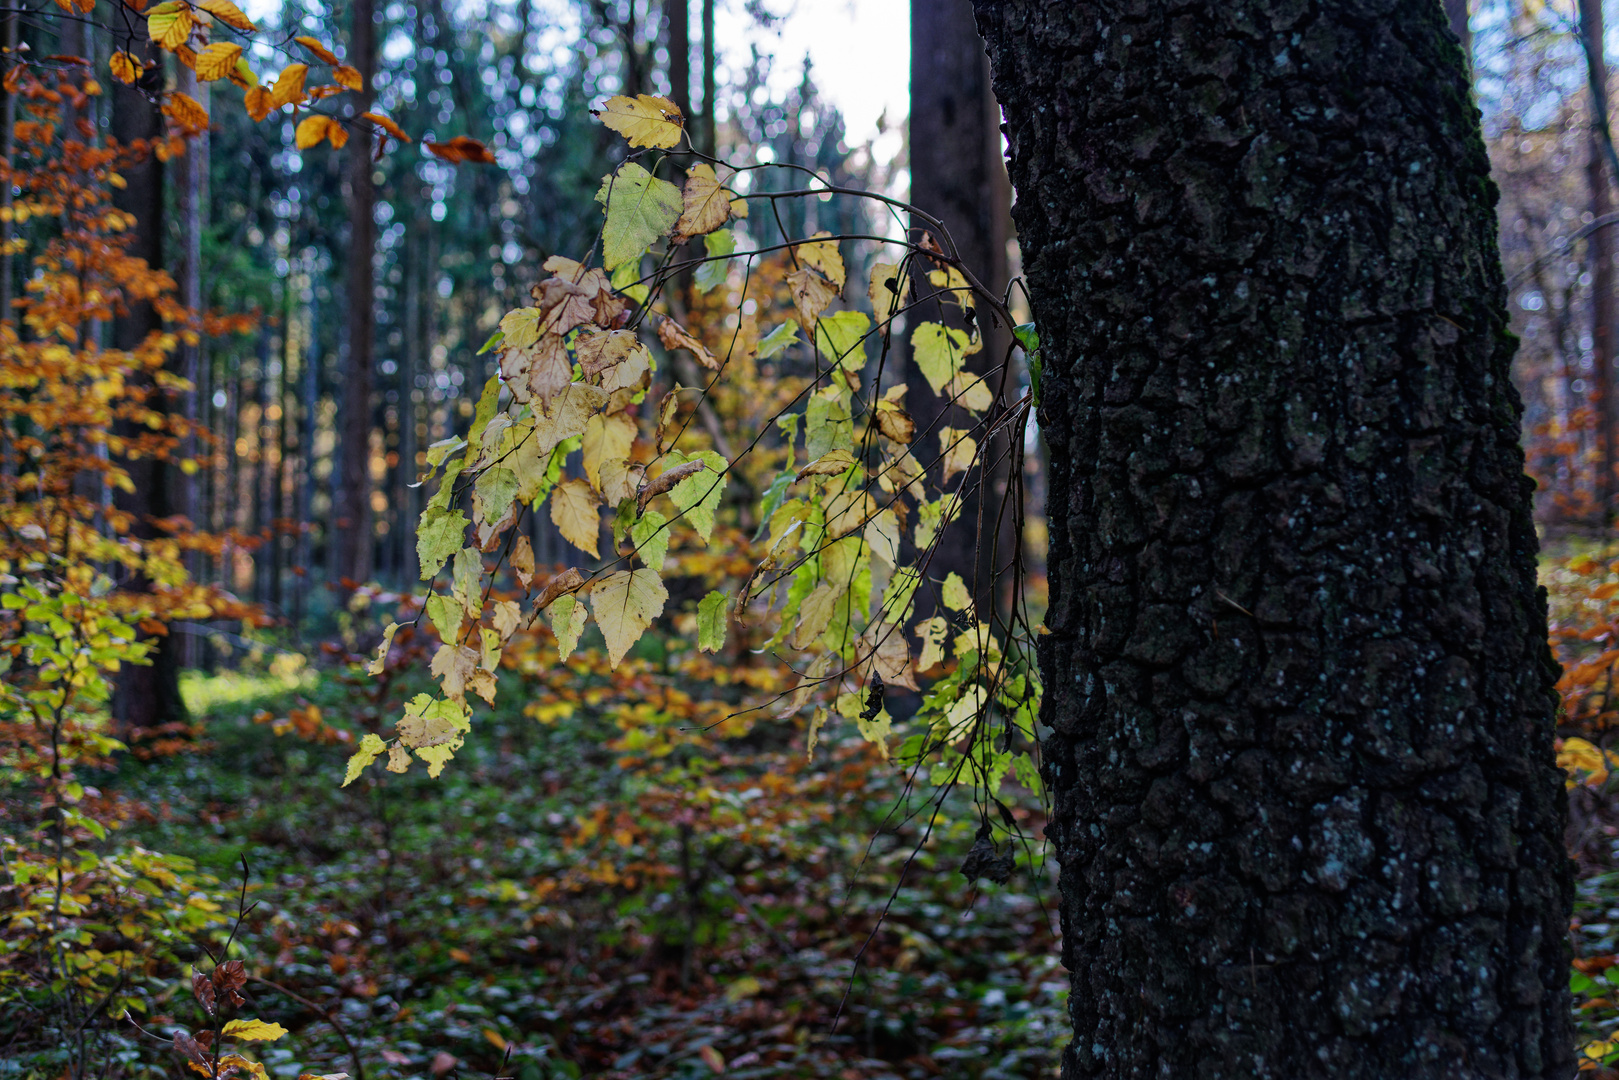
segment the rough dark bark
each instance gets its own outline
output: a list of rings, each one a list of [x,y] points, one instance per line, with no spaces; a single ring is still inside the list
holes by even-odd
[[[124,735],[186,718],[186,710],[178,685],[183,649],[175,636],[155,636],[150,666],[127,666],[120,672],[111,709]],[[129,254],[140,257],[155,269],[164,267],[164,167],[153,155],[122,171],[126,186],[114,192],[113,205],[135,217]],[[133,536],[149,540],[161,534],[153,520],[169,517],[182,509],[179,470],[149,456],[125,463],[134,490],[115,492],[116,507],[134,516]],[[162,137],[165,128],[155,98],[164,88],[163,54],[147,42],[139,42],[134,51],[144,50],[150,66],[137,84],[131,87],[113,80],[111,135],[122,145]],[[112,322],[112,347],[127,350],[138,348],[150,333],[163,330],[162,322],[150,302],[134,302]],[[151,407],[173,409],[163,393],[154,389],[146,403]],[[149,583],[138,578],[127,584],[132,589],[149,589]],[[123,432],[131,437],[147,430],[142,426]]]
[[[943,222],[967,268],[988,288],[998,293],[1006,284],[1011,197],[1002,154],[999,107],[991,91],[988,59],[974,23],[971,0],[912,0],[909,142],[912,204]],[[991,610],[997,572],[1012,562],[1010,532],[996,545],[991,543],[1005,475],[1005,446],[989,446],[985,458],[1002,462],[984,486],[976,469],[969,480],[962,516],[976,521],[981,506],[989,517],[983,542],[975,546],[963,543],[941,548],[927,569],[936,579],[955,571],[972,587],[981,610]],[[913,364],[908,366],[906,406],[917,426],[919,447],[936,453],[941,426],[967,427],[960,409],[951,420],[944,403]],[[998,366],[1009,343],[1009,327],[993,327],[987,315],[982,321],[985,348],[968,360],[968,369],[981,374]],[[917,316],[963,328],[965,324],[955,308],[929,306]],[[924,264],[918,264],[912,273],[924,293],[929,289]],[[912,227],[928,230],[926,222],[915,220]]]
[[[343,383],[343,421],[340,474],[333,526],[334,571],[337,579],[360,583],[370,577],[372,552],[372,481],[370,471],[375,322],[374,305],[375,198],[371,139],[364,128],[351,132],[345,175],[350,221],[346,274],[347,296],[347,351]],[[356,94],[353,109],[355,116],[370,108],[375,67],[375,31],[372,0],[353,0],[347,61],[361,73],[364,89]]]
[[[1460,54],[1437,2],[1280,0],[983,0],[977,8],[1009,126],[1016,218],[1046,359],[1041,424],[1050,445],[1050,635],[1043,638],[1045,751],[1075,1038],[1064,1056],[1066,1077],[1568,1078],[1573,1070],[1566,989],[1570,864],[1561,847],[1564,795],[1552,754],[1554,682],[1521,447],[1491,181]]]
[[[1615,436],[1619,429],[1619,403],[1615,399],[1614,377],[1615,345],[1615,278],[1613,230],[1599,227],[1588,238],[1587,262],[1591,275],[1592,352],[1594,392],[1593,403],[1598,422],[1595,496],[1599,521],[1611,522],[1615,508]],[[1612,204],[1604,141],[1608,134],[1603,129],[1608,112],[1605,102],[1592,101],[1592,127],[1588,139],[1587,180],[1592,218],[1599,221],[1611,212]],[[1589,67],[1588,83],[1594,94],[1607,87],[1607,69],[1603,47],[1604,27],[1602,0],[1580,0],[1580,31]]]

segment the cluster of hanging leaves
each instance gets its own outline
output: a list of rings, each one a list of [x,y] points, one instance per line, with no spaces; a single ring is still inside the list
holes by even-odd
[[[390,738],[369,734],[349,763],[346,784],[383,756],[390,771],[406,772],[414,753],[436,777],[472,729],[472,696],[493,703],[501,651],[517,631],[547,619],[565,660],[593,621],[615,667],[663,613],[669,594],[662,576],[673,533],[696,545],[710,542],[730,476],[739,463],[686,437],[692,406],[725,377],[738,345],[718,356],[671,315],[663,287],[687,270],[702,295],[726,284],[733,263],[747,271],[763,253],[742,251],[731,223],[748,215],[748,198],[706,160],[678,171],[670,154],[683,138],[681,114],[667,99],[614,97],[596,115],[638,150],[601,184],[600,263],[550,257],[529,306],[507,313],[485,350],[498,350],[499,371],[484,387],[468,434],[433,445],[426,459],[439,484],[419,523],[421,577],[431,582],[421,612],[443,639],[430,665],[441,691],[409,701]],[[950,405],[948,425],[922,432],[905,410],[903,382],[879,390],[895,318],[927,302],[970,310],[977,301],[971,283],[931,236],[893,243],[899,255],[876,264],[854,303],[839,239],[820,233],[790,243],[792,316],[749,345],[760,359],[797,347],[813,358],[816,378],[774,421],[786,463],[758,499],[749,573],[699,603],[695,643],[706,652],[720,651],[733,624],[768,628],[764,649],[788,655],[800,682],[775,705],[784,720],[807,710],[811,755],[823,724],[841,716],[888,757],[894,724],[883,699],[887,686],[922,693],[922,705],[899,751],[907,761],[933,758],[936,784],[969,783],[991,796],[1008,774],[1038,792],[1038,773],[1030,755],[1039,696],[1027,622],[1019,635],[978,612],[961,578],[931,579],[926,568],[982,459],[997,392],[964,364],[983,344],[978,334],[932,321],[912,322],[912,355],[930,388]],[[547,513],[563,537],[596,561],[540,580],[522,519],[529,513]],[[660,360],[683,349],[699,364],[708,383],[648,396]],[[527,600],[491,599],[500,565],[510,567]],[[383,670],[398,623],[389,626],[372,668]],[[1027,417],[1028,396],[996,421]],[[878,349],[877,377],[865,383],[870,348]],[[700,237],[707,257],[679,261]],[[916,617],[919,591],[930,598],[928,617]]]

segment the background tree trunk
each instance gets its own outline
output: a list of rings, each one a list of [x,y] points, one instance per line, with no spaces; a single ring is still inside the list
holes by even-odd
[[[967,268],[989,289],[1000,292],[1006,285],[1011,196],[1002,155],[999,107],[991,91],[988,59],[973,20],[971,0],[911,0],[911,104],[909,126],[912,204],[944,222]],[[941,548],[927,570],[932,578],[958,572],[974,591],[981,611],[993,611],[995,571],[1011,563],[1009,530],[996,551],[991,541],[1005,480],[1006,447],[986,446],[985,461],[998,462],[985,484],[976,470],[968,479],[962,519],[976,521],[981,506],[989,517],[983,542],[973,547],[964,542]],[[908,366],[905,405],[917,425],[918,449],[925,461],[937,450],[940,427],[962,426],[961,411],[952,423],[944,403],[913,364]],[[984,350],[968,360],[968,368],[981,374],[998,366],[1010,341],[1009,327],[991,327],[986,315]],[[924,317],[960,327],[965,325],[958,312],[951,308],[927,311]],[[912,272],[924,294],[928,288],[924,264],[917,263]],[[929,228],[920,220],[911,222],[915,229]]]
[[[1619,429],[1619,402],[1615,401],[1614,375],[1615,345],[1615,279],[1613,231],[1608,228],[1597,228],[1588,238],[1587,260],[1591,275],[1592,352],[1595,414],[1598,429],[1595,496],[1598,521],[1605,524],[1612,520],[1615,507],[1615,434]],[[1605,100],[1591,102],[1591,129],[1588,141],[1587,181],[1592,218],[1599,219],[1612,212],[1612,203],[1602,127],[1608,112]],[[1580,0],[1580,30],[1589,67],[1588,78],[1594,99],[1608,84],[1604,48],[1604,24],[1601,0]]]
[[[1457,37],[1470,68],[1471,65],[1473,40],[1470,24],[1470,0],[1444,0],[1446,16],[1452,31]]]
[[[347,275],[347,359],[345,368],[339,497],[333,524],[334,578],[360,583],[370,577],[372,548],[371,474],[370,468],[375,321],[374,314],[375,189],[372,180],[372,139],[364,122],[357,122],[348,144],[346,178],[350,215]],[[353,0],[347,61],[361,73],[364,89],[354,95],[353,112],[355,116],[371,107],[375,66],[373,0]]]
[[[126,666],[120,673],[111,710],[126,734],[185,718],[186,710],[178,688],[182,646],[175,635],[158,635],[149,666]],[[163,269],[164,201],[165,169],[154,155],[123,171],[126,186],[114,192],[113,205],[135,217],[129,253],[144,259],[153,268]],[[133,50],[150,64],[138,84],[130,86],[112,80],[112,136],[123,144],[162,137],[165,126],[154,97],[164,88],[163,54],[148,43],[137,42]],[[116,493],[117,508],[136,517],[132,535],[145,540],[161,535],[151,522],[180,511],[179,471],[151,457],[125,462],[134,490]],[[149,302],[134,302],[112,322],[112,347],[127,350],[138,348],[150,333],[162,330],[163,323]],[[166,407],[165,394],[155,389],[147,404],[160,411]],[[150,583],[136,578],[127,587],[146,590]],[[123,432],[127,437],[138,433],[133,429]]]
[[[1570,864],[1562,849],[1563,787],[1552,756],[1554,683],[1522,455],[1489,168],[1461,58],[1438,4],[1305,5],[1288,0],[1151,4],[1130,0],[982,0],[977,8],[1009,126],[1017,219],[1047,370],[1040,424],[1050,444],[1050,635],[1044,638],[1046,754],[1075,1038],[1064,1056],[1067,1077],[1568,1077],[1574,1072],[1566,990]]]

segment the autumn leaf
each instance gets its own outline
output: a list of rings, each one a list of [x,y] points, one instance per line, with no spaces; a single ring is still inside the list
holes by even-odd
[[[683,209],[675,227],[675,240],[683,242],[696,236],[710,233],[724,225],[730,216],[729,193],[720,184],[712,166],[706,163],[699,163],[689,168],[682,193]]]
[[[815,338],[817,347],[824,358],[834,361],[846,370],[859,371],[865,366],[866,358],[864,339],[871,326],[870,318],[864,313],[857,311],[843,311],[824,316],[817,320]]]
[[[153,42],[170,51],[175,51],[187,42],[195,24],[189,7],[176,0],[154,6],[148,14],[147,23],[148,34]]]
[[[338,120],[322,114],[311,114],[300,121],[295,131],[295,144],[299,150],[311,148],[328,139],[334,148],[341,148],[348,141],[348,132]]]
[[[977,449],[976,441],[963,429],[943,428],[938,432],[943,462],[943,479],[946,483],[953,475],[970,469],[976,457]]]
[[[214,42],[205,47],[198,55],[195,69],[198,79],[205,82],[218,80],[229,76],[235,68],[243,50],[241,45],[229,42]]]
[[[256,122],[262,121],[274,110],[273,95],[269,89],[262,86],[253,86],[246,91],[244,97],[244,106],[250,117]]]
[[[635,97],[615,96],[608,99],[601,110],[592,110],[592,115],[609,128],[625,136],[632,147],[672,148],[678,144],[683,130],[683,117],[678,107],[667,98],[642,94]]]
[[[581,449],[584,469],[592,484],[598,490],[603,490],[601,467],[606,462],[627,457],[631,451],[636,433],[636,426],[632,420],[621,414],[610,416],[598,414],[589,418],[582,439]]]
[[[329,49],[317,39],[309,36],[299,36],[293,39],[303,46],[326,64],[335,66],[340,63],[339,58]]]
[[[683,207],[681,190],[672,184],[653,176],[638,164],[630,162],[605,179],[595,198],[605,207],[606,223],[603,235],[603,264],[609,272],[644,253],[653,242],[669,233],[680,217]]]
[[[110,70],[114,78],[123,83],[132,85],[139,79],[143,71],[144,66],[141,61],[130,53],[123,51],[113,53],[109,61]]]
[[[846,270],[835,239],[830,239],[831,233],[821,230],[812,236],[812,242],[800,243],[794,247],[794,254],[801,264],[819,271],[840,290],[846,282]]]
[[[246,14],[231,0],[195,0],[195,6],[208,13],[232,28],[247,33],[256,32],[258,28]]]
[[[600,517],[597,510],[601,498],[585,480],[571,479],[558,484],[551,497],[551,519],[566,540],[593,557],[599,557]]]
[[[615,390],[640,386],[643,375],[650,369],[650,354],[631,331],[620,330],[580,335],[574,344],[586,377],[600,377],[602,389],[610,393]]]
[[[922,322],[912,331],[911,339],[914,361],[935,393],[941,393],[958,371],[962,370],[965,356],[973,351],[969,346],[969,336],[965,331],[932,322]]]
[[[451,556],[462,547],[465,530],[470,521],[460,509],[452,512],[439,507],[431,507],[423,515],[417,529],[417,547],[422,580],[430,580]]]
[[[615,669],[630,649],[662,611],[668,596],[667,591],[657,572],[644,568],[631,571],[620,571],[600,581],[591,592],[591,607],[592,613],[605,638],[611,668]]]
[[[786,275],[800,323],[807,331],[811,329],[821,314],[839,295],[839,289],[817,272],[808,268],[803,268]]]
[[[885,337],[888,331],[888,321],[903,308],[905,297],[909,290],[909,281],[906,275],[901,274],[898,263],[876,262],[871,269],[868,287],[868,297],[878,322],[882,324]]]
[[[972,599],[963,580],[958,573],[952,572],[946,576],[942,586],[941,599],[943,604],[950,610],[960,612],[968,611],[972,605]]]
[[[223,1036],[247,1040],[264,1041],[274,1041],[288,1033],[281,1025],[256,1019],[246,1020],[238,1019],[227,1022],[221,1031]]]
[[[666,317],[659,323],[658,330],[659,339],[666,349],[673,350],[678,348],[690,351],[703,366],[711,370],[718,370],[720,361],[698,340],[672,319]]]
[[[434,592],[428,597],[424,606],[425,612],[443,641],[452,643],[458,641],[462,624],[466,613],[462,604],[452,596]]]
[[[381,754],[386,751],[386,745],[376,734],[367,733],[362,739],[356,752],[348,759],[346,772],[342,787],[346,787],[359,777],[364,770]]]
[[[375,676],[381,674],[385,668],[388,655],[391,649],[394,637],[401,624],[394,622],[390,622],[384,633],[383,638],[379,645],[375,656],[367,669],[368,674]]]
[[[710,591],[699,604],[698,617],[698,648],[702,651],[717,653],[724,645],[727,629],[727,596],[719,591]]]
[[[598,283],[591,279],[590,285],[578,284],[554,276],[540,282],[531,289],[531,295],[537,303],[537,309],[540,313],[538,328],[540,333],[565,334],[576,328],[590,323],[596,312],[595,295],[592,290]]]
[[[464,135],[455,137],[443,143],[424,142],[423,146],[436,156],[452,164],[472,163],[489,164],[496,164],[496,158],[486,145],[475,139]]]
[[[354,67],[347,65],[337,65],[333,71],[332,77],[334,82],[347,89],[357,92],[363,91],[364,83],[360,72]]]
[[[912,418],[896,402],[880,398],[875,407],[875,420],[880,432],[886,437],[900,444],[908,444],[914,436],[915,424]]]
[[[855,463],[854,455],[848,449],[834,449],[813,460],[797,472],[796,479],[801,480],[810,476],[836,476],[848,471]]]
[[[827,628],[834,613],[837,600],[844,590],[831,581],[821,581],[816,587],[800,604],[799,621],[788,642],[793,648],[802,650],[812,645]]]
[[[209,124],[209,114],[198,102],[184,93],[171,92],[163,107],[163,113],[168,116],[179,126],[187,131],[198,132],[206,130]]]
[[[412,142],[411,137],[393,120],[383,115],[373,112],[360,113],[360,119],[368,120],[382,129],[390,136],[402,142],[408,143]]]
[[[528,347],[504,349],[500,355],[501,374],[516,401],[526,403],[536,399],[549,400],[563,392],[571,383],[573,366],[562,337],[550,333]]]
[[[666,559],[670,538],[666,517],[655,510],[648,510],[636,519],[630,529],[630,537],[638,556],[646,566],[655,571],[662,571]]]
[[[290,65],[281,72],[271,91],[271,110],[276,109],[290,103],[296,104],[304,99],[304,85],[308,70],[308,65],[295,63]]]
[[[666,470],[653,479],[643,482],[637,494],[638,510],[644,512],[646,506],[653,498],[672,490],[675,486],[707,468],[706,461],[696,460],[680,464]]]

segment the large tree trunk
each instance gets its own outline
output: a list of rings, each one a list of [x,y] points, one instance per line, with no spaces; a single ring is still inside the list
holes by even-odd
[[[1043,431],[1051,446],[1049,636],[1044,637],[1046,757],[1075,1037],[1064,1058],[1067,1077],[1570,1077],[1573,1067],[1566,991],[1570,864],[1561,848],[1564,793],[1552,756],[1554,681],[1523,462],[1489,168],[1459,54],[1438,3],[1303,4],[1293,0],[1204,0],[1171,5],[1128,0],[981,0],[977,10],[1008,119],[1018,228],[1044,349]]]
[[[909,142],[912,205],[944,223],[967,269],[989,289],[999,292],[1006,284],[1011,195],[1002,156],[999,107],[991,91],[988,59],[974,23],[971,0],[912,0]],[[977,522],[981,511],[986,515],[981,543],[942,546],[927,568],[936,579],[955,571],[972,587],[981,612],[995,610],[995,580],[1013,561],[1012,534],[1003,524],[997,541],[997,519],[1006,476],[1007,448],[991,439],[983,459],[996,464],[985,478],[977,469],[965,479],[962,515],[968,521]],[[917,425],[919,448],[937,451],[939,428],[970,426],[962,410],[951,410],[913,364],[908,366],[906,406]],[[984,313],[984,350],[968,359],[968,368],[980,374],[997,369],[1008,348],[1010,327],[993,327]],[[930,305],[925,317],[963,328],[966,324],[954,308]],[[924,295],[930,290],[922,263],[912,270]],[[926,221],[915,219],[913,228],[930,229]],[[972,434],[982,444],[981,431]]]
[[[112,709],[125,735],[184,718],[187,713],[179,691],[180,643],[174,635],[157,637],[149,666],[125,666],[120,673]],[[154,155],[123,171],[124,187],[114,192],[113,206],[134,216],[130,253],[158,269],[163,268],[164,202],[164,168]],[[145,541],[161,534],[152,522],[181,511],[179,470],[149,456],[124,463],[134,488],[115,495],[119,510],[135,515],[134,536]],[[163,53],[143,42],[150,66],[135,87],[113,81],[112,136],[121,144],[161,138],[165,126],[154,97],[164,89]],[[112,347],[131,351],[164,325],[149,302],[130,302],[127,312],[113,319]],[[166,395],[154,389],[147,405],[163,409]],[[136,590],[151,587],[141,578],[129,583]],[[128,437],[146,429],[141,426],[124,431]]]
[[[340,474],[332,544],[335,578],[360,584],[370,576],[372,548],[371,474],[370,469],[375,318],[374,313],[375,189],[372,181],[371,140],[364,122],[359,122],[349,141],[345,185],[348,193],[350,226],[347,260],[347,356],[343,381],[343,419]],[[364,88],[354,96],[354,115],[370,109],[375,62],[373,0],[353,0],[347,61],[361,73]]]

